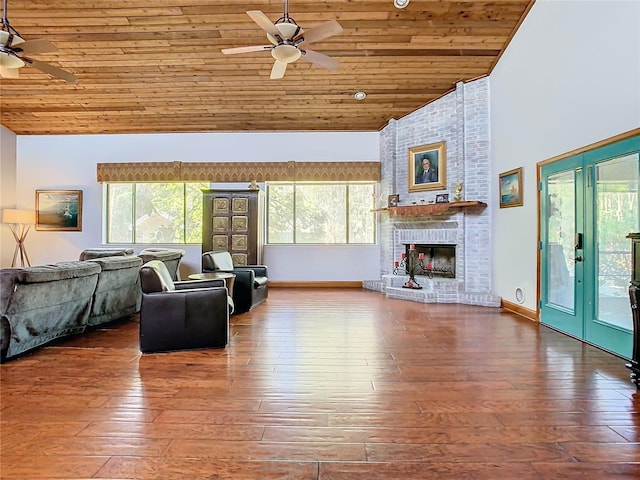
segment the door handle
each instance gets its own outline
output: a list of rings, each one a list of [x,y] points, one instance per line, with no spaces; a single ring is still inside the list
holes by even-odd
[[[583,257],[581,256],[577,256],[574,258],[574,262],[581,262],[583,261]]]

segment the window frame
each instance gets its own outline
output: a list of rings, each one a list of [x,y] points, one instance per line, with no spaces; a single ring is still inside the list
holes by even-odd
[[[279,181],[274,182],[265,182],[265,201],[266,205],[265,212],[265,245],[282,246],[309,246],[332,247],[340,247],[360,245],[372,246],[378,244],[378,235],[374,199],[375,192],[379,189],[379,183],[374,181]],[[345,219],[346,241],[338,243],[309,243],[297,241],[296,215],[297,205],[297,187],[306,185],[336,185],[345,187]],[[292,220],[293,230],[293,238],[292,242],[271,242],[269,239],[269,227],[270,211],[269,190],[271,186],[277,186],[280,185],[293,185],[293,216]],[[353,234],[351,230],[350,219],[351,212],[349,208],[351,191],[349,187],[353,185],[370,185],[372,189],[371,204],[372,238],[371,242],[349,242],[350,238]]]
[[[104,243],[110,245],[183,245],[197,245],[201,243],[202,231],[202,222],[200,225],[200,241],[192,243],[186,241],[187,237],[187,212],[188,208],[187,201],[187,186],[190,184],[198,184],[203,185],[203,188],[210,188],[210,183],[206,182],[105,182],[103,190],[103,213]],[[165,184],[169,183],[182,185],[182,238],[185,239],[181,242],[137,242],[136,219],[136,210],[138,189],[138,185],[150,184]],[[111,213],[112,201],[110,189],[111,185],[128,185],[132,190],[130,193],[130,202],[131,212],[130,223],[132,231],[131,241],[122,241],[110,240],[111,232]]]

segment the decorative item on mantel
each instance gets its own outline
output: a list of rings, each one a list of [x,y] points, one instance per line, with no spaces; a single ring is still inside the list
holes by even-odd
[[[409,274],[409,279],[403,284],[403,288],[422,289],[422,286],[415,280],[415,272],[419,269],[425,271],[428,277],[432,278],[432,263],[424,264],[424,253],[417,253],[414,243],[409,246],[409,253],[407,254],[403,252],[401,255],[401,262],[395,261],[394,266],[393,274],[398,276],[400,268],[404,272]]]
[[[256,179],[252,180],[250,184],[248,185],[248,189],[251,190],[259,190],[260,188],[256,180],[254,180]]]
[[[462,182],[455,185],[455,193],[453,198],[453,202],[458,202],[462,201],[463,182],[462,184]]]

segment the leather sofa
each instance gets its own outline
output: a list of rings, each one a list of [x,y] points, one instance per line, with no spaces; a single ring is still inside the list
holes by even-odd
[[[185,281],[174,282],[165,264],[157,259],[144,264],[140,270],[142,294],[142,303],[140,313],[140,331],[139,335],[140,349],[143,353],[163,352],[188,349],[213,348],[221,348],[227,345],[229,332],[229,300],[224,281],[220,279]]]
[[[202,254],[202,270],[204,273],[209,272],[228,272],[233,273],[236,277],[234,283],[233,294],[233,298],[235,306],[235,313],[241,313],[249,311],[266,301],[268,297],[268,274],[267,267],[263,265],[246,265],[234,267],[231,255],[226,251],[209,251]]]

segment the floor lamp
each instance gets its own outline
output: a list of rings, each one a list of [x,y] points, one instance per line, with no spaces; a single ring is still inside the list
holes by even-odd
[[[35,222],[35,211],[30,210],[10,209],[4,209],[2,215],[2,223],[9,224],[12,233],[15,239],[16,243],[12,264],[11,266],[15,268],[17,259],[19,253],[22,267],[26,266],[30,266],[30,262],[26,250],[24,242],[31,227]]]

